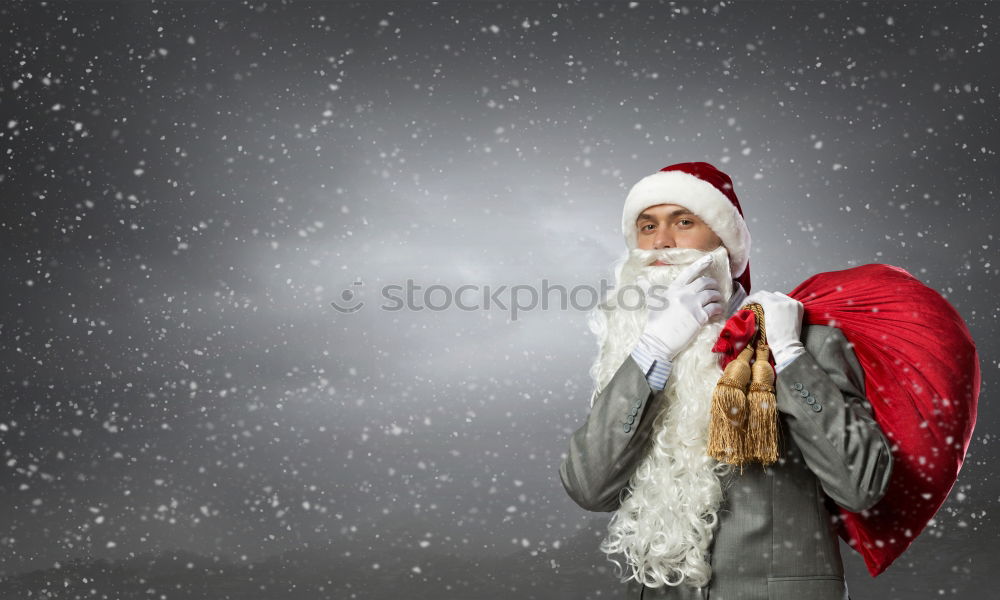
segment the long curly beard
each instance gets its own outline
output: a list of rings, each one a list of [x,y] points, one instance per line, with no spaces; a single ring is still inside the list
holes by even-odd
[[[624,554],[627,561],[627,574],[622,576],[621,564],[612,558],[624,582],[634,578],[649,587],[688,585],[701,588],[710,581],[712,570],[706,555],[713,539],[723,495],[720,478],[731,472],[733,466],[713,460],[706,452],[712,392],[722,372],[716,355],[711,350],[729,315],[725,314],[708,322],[686,348],[676,356],[661,400],[650,404],[649,410],[658,410],[653,422],[652,445],[630,480],[628,493],[609,523],[607,536],[600,545],[601,550],[609,555]],[[620,306],[609,309],[602,337],[602,352],[592,369],[592,375],[606,383],[621,364],[640,335],[645,322],[645,310],[625,310],[627,299]],[[704,253],[696,250],[678,249],[670,251],[632,251],[629,259],[620,270],[619,285],[624,287],[640,274],[650,276],[651,283],[670,283],[682,268]],[[729,275],[728,255],[720,247],[713,265],[704,273],[718,279],[724,300],[730,299],[733,283]],[[644,270],[649,255],[642,252],[667,252],[665,261],[675,264]],[[608,380],[603,376],[609,368]]]

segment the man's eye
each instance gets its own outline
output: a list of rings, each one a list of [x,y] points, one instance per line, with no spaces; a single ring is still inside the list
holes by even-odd
[[[652,224],[648,224],[641,227],[642,232],[643,231],[645,231],[647,227],[653,227],[653,225]]]
[[[692,220],[688,219],[682,219],[678,222],[681,223],[689,223],[693,225],[694,223]]]

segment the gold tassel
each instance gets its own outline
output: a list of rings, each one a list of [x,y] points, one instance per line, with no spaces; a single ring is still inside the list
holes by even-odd
[[[708,454],[719,461],[739,466],[742,474],[744,465],[749,462],[758,461],[766,466],[777,461],[778,431],[774,372],[768,361],[770,351],[767,345],[763,308],[760,304],[752,303],[740,308],[752,310],[755,315],[757,330],[748,344],[737,357],[728,363],[713,393],[711,417],[709,427]],[[751,368],[750,357],[755,354],[754,361]]]
[[[749,344],[737,357],[728,363],[713,392],[711,418],[709,426],[708,454],[718,461],[740,466],[742,471],[742,465],[749,460],[746,447],[744,430],[747,414],[747,397],[746,393],[751,377],[750,357],[753,351]]]
[[[760,461],[765,466],[777,461],[777,417],[773,367],[768,363],[769,347],[765,344],[758,342],[755,361],[752,367],[753,380],[750,385],[747,397],[750,409],[747,430],[747,452],[751,459]]]

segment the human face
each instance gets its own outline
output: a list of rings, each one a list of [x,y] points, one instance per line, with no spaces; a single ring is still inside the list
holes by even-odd
[[[637,232],[637,247],[644,250],[651,250],[667,248],[694,248],[709,252],[722,245],[722,241],[709,226],[696,215],[681,205],[673,204],[658,204],[647,208],[639,215],[636,222]],[[659,260],[653,265],[664,265]]]

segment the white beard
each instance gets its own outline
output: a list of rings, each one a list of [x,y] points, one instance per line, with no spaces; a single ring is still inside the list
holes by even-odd
[[[723,497],[720,479],[734,468],[711,458],[706,452],[712,393],[722,372],[717,354],[710,351],[729,316],[728,305],[735,284],[729,272],[728,256],[723,246],[711,252],[716,258],[704,274],[717,279],[723,298],[723,315],[711,319],[675,358],[662,397],[659,393],[646,410],[658,410],[653,422],[652,445],[629,481],[629,493],[611,519],[601,550],[609,555],[625,553],[630,573],[621,580],[635,579],[650,587],[686,584],[697,588],[707,585],[713,571],[706,557],[718,522],[717,512]],[[635,290],[632,299],[611,299],[595,311],[590,326],[600,338],[601,352],[590,371],[597,385],[590,402],[617,371],[640,336],[646,320],[646,308],[627,309],[641,305],[641,291]],[[638,275],[645,275],[652,284],[669,284],[684,267],[706,252],[689,249],[670,249],[662,251],[633,250],[619,269],[617,290],[632,284]],[[672,265],[645,267],[658,257]]]

